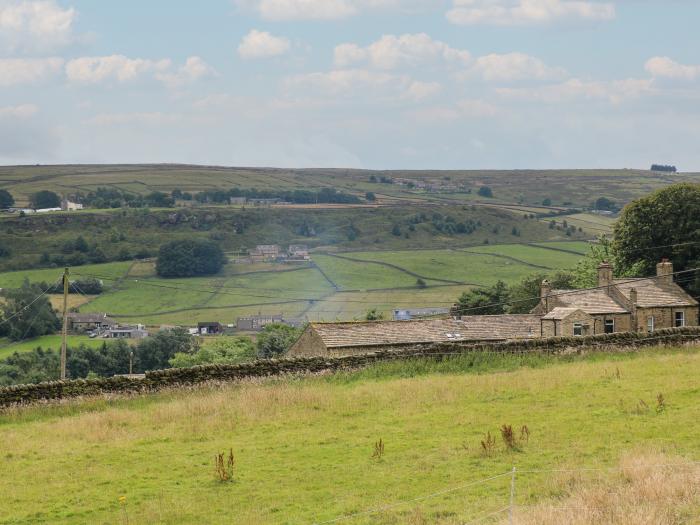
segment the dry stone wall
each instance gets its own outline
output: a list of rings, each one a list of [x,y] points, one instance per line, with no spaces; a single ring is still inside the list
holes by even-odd
[[[390,349],[370,353],[332,357],[303,357],[263,360],[243,364],[221,365],[204,365],[186,368],[176,368],[147,372],[143,379],[120,377],[58,381],[14,386],[0,388],[0,407],[82,396],[121,393],[138,393],[214,381],[234,381],[242,379],[290,374],[302,374],[358,368],[377,362],[421,357],[439,359],[468,352],[498,352],[516,354],[535,352],[554,354],[590,350],[616,351],[622,349],[632,349],[647,346],[682,344],[688,342],[700,342],[700,327],[681,328],[660,330],[652,334],[628,333],[619,333],[580,337],[561,337],[487,344],[447,343],[428,345],[419,345],[410,348]]]

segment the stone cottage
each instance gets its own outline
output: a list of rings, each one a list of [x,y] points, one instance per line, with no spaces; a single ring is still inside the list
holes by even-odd
[[[542,337],[586,335],[619,332],[653,332],[657,329],[698,325],[698,302],[673,281],[673,264],[665,258],[657,266],[657,276],[650,278],[613,278],[613,267],[605,261],[598,268],[598,287],[589,289],[577,290],[553,290],[546,279],[541,286],[540,303],[530,312],[541,316],[541,333]]]

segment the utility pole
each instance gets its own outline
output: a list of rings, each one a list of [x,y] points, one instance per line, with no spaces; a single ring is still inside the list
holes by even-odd
[[[67,311],[69,287],[69,269],[67,266],[64,271],[63,280],[63,313],[62,336],[62,340],[60,362],[60,379],[65,381],[66,377],[67,344]]]

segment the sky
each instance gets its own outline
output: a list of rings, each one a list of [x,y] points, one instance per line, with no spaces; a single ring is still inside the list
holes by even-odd
[[[700,2],[692,0],[212,0],[197,2],[178,0],[46,0],[36,1],[0,0],[0,164],[118,163],[165,162],[231,166],[322,167],[394,169],[648,168],[651,163],[674,164],[682,171],[700,171]]]

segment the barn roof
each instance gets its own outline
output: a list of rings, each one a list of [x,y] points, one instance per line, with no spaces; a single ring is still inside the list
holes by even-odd
[[[534,337],[539,333],[539,316],[527,314],[519,315],[468,316],[457,319],[444,319],[400,321],[351,322],[329,323],[311,323],[310,328],[318,334],[327,348],[361,347],[435,343],[461,341],[496,341],[521,338]]]

